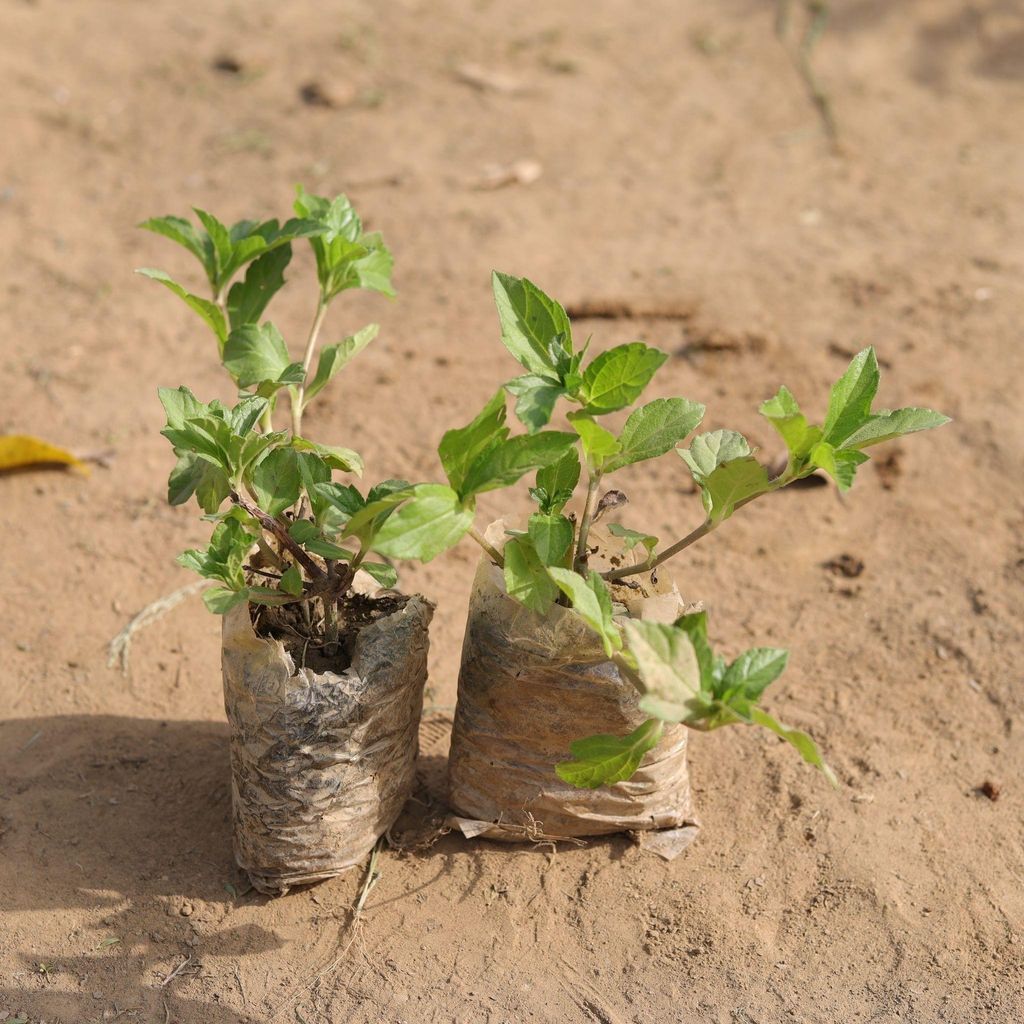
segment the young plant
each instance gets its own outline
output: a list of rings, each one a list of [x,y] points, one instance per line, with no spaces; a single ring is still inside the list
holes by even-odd
[[[197,208],[198,227],[179,217],[155,218],[140,225],[178,242],[198,258],[206,274],[210,298],[195,294],[158,269],[139,272],[167,286],[203,318],[215,335],[221,360],[240,392],[235,405],[199,401],[187,387],[159,389],[168,424],[162,432],[171,443],[178,461],[169,478],[168,501],[175,506],[194,496],[214,530],[206,549],[185,551],[178,561],[218,584],[203,594],[209,610],[223,614],[242,601],[268,605],[299,604],[308,633],[322,632],[329,654],[338,639],[338,604],[350,590],[357,570],[362,568],[386,588],[396,585],[397,572],[386,562],[368,560],[371,554],[428,560],[444,549],[435,530],[425,534],[416,516],[398,515],[407,500],[417,497],[417,515],[428,515],[430,486],[389,479],[370,488],[365,495],[352,484],[333,480],[335,472],[361,476],[364,461],[352,448],[314,442],[302,433],[303,412],[355,355],[373,341],[379,327],[372,323],[339,342],[317,349],[329,304],[346,289],[365,288],[391,296],[392,256],[378,234],[365,232],[358,216],[344,195],[330,201],[298,189],[294,218],[281,225],[276,221],[242,221],[229,227]],[[315,255],[318,285],[315,310],[300,360],[293,360],[276,325],[260,319],[274,295],[283,287],[294,240],[307,239]],[[288,399],[290,429],[275,429],[274,417],[280,397]]]
[[[832,777],[809,736],[781,725],[758,705],[765,688],[784,670],[786,652],[764,647],[747,651],[728,665],[709,650],[704,614],[684,617],[671,626],[617,617],[614,588],[631,576],[650,572],[717,528],[744,505],[822,469],[847,491],[872,445],[948,422],[944,415],[922,408],[871,411],[880,376],[873,348],[860,352],[832,389],[823,424],[810,423],[786,387],[759,408],[787,445],[786,469],[774,477],[742,435],[729,429],[697,434],[686,448],[677,447],[701,424],[705,407],[682,396],[635,404],[668,356],[640,342],[616,346],[586,363],[587,345],[577,350],[565,309],[528,280],[495,273],[493,283],[504,345],[527,372],[504,385],[528,433],[511,438],[501,391],[470,424],[445,434],[438,451],[450,484],[446,499],[467,517],[465,528],[503,571],[508,594],[541,616],[565,602],[600,636],[606,654],[638,689],[648,720],[629,737],[595,736],[571,744],[573,759],[556,766],[559,776],[577,786],[594,787],[628,778],[661,736],[664,722],[679,722],[704,731],[735,723],[762,725],[789,741],[805,759]],[[608,529],[644,555],[638,562],[599,573],[590,568],[592,524],[605,510],[623,501],[620,491],[602,491],[606,478],[627,466],[673,452],[679,456],[700,488],[704,514],[698,526],[664,548],[651,533],[614,524]],[[533,463],[541,466],[530,494],[538,505],[524,531],[510,531],[500,552],[471,525],[476,493],[513,484]],[[567,403],[572,433],[545,430],[559,402]],[[601,423],[603,416],[633,407],[618,434]],[[582,482],[585,494],[579,519],[564,510]]]

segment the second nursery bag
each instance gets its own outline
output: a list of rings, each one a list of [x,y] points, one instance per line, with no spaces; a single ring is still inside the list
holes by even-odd
[[[693,823],[686,757],[687,728],[671,724],[629,779],[595,789],[578,789],[555,774],[552,765],[564,759],[571,738],[604,734],[618,737],[642,727],[647,717],[639,708],[639,692],[606,657],[599,637],[569,608],[555,605],[542,617],[508,595],[501,570],[485,555],[480,562],[471,593],[450,759],[450,803],[460,817],[462,830],[500,840],[582,837],[626,831],[673,829]],[[677,593],[666,593],[637,601],[631,611],[639,617],[675,618],[683,609]]]

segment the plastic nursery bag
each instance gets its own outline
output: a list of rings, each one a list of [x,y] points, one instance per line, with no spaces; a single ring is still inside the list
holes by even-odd
[[[484,556],[479,565],[470,600],[449,763],[449,794],[457,825],[464,834],[508,841],[561,839],[628,831],[671,830],[640,842],[670,860],[695,838],[686,757],[687,730],[681,726],[666,726],[664,736],[629,780],[591,790],[574,788],[555,775],[555,763],[568,759],[570,741],[595,734],[626,735],[647,718],[639,709],[637,691],[606,658],[598,637],[570,609],[555,605],[543,618],[508,596],[501,570]],[[686,609],[674,586],[663,580],[655,594],[650,589],[626,603],[628,615],[671,622]],[[488,538],[500,543],[500,533],[491,529]]]
[[[395,821],[413,788],[419,723],[427,672],[428,630],[434,605],[414,595],[398,610],[363,627],[355,637],[350,666],[342,672],[296,669],[293,658],[278,640],[260,638],[254,631],[247,604],[238,605],[224,617],[222,655],[225,704],[230,727],[235,857],[258,891],[271,895],[284,894],[290,887],[329,878],[360,862]]]

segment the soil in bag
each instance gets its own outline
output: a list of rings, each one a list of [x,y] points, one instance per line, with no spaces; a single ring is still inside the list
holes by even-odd
[[[429,624],[434,608],[424,597],[370,593],[347,602],[340,612],[341,640],[337,653],[329,657],[310,640],[296,606],[280,609],[237,607],[224,616],[222,653],[226,711],[230,723],[235,856],[259,892],[279,895],[293,886],[326,879],[360,862],[397,818],[414,785],[418,727],[425,683]]]

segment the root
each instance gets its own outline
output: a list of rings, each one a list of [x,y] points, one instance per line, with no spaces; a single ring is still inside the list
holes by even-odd
[[[128,676],[131,646],[136,633],[165,615],[183,600],[210,585],[210,581],[203,579],[191,583],[172,592],[152,602],[137,613],[117,635],[108,644],[108,668],[120,667],[122,675]]]

